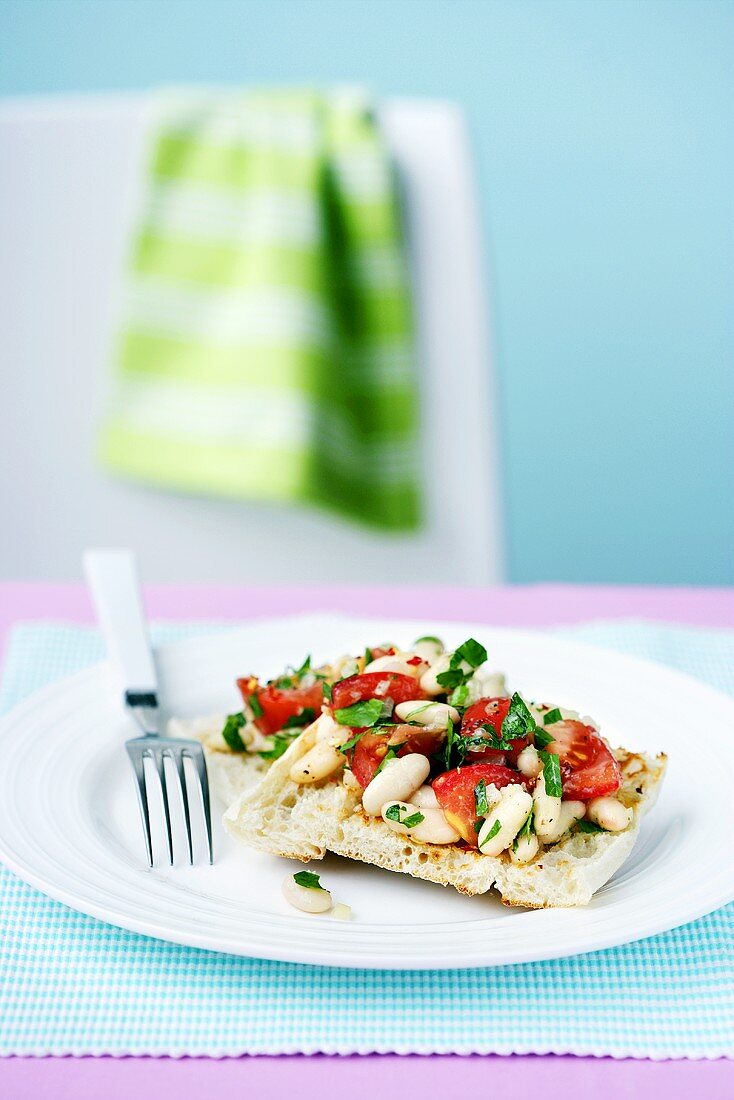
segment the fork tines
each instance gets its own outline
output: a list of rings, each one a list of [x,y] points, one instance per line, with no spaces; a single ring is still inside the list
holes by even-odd
[[[126,748],[134,770],[137,794],[143,826],[149,868],[153,866],[153,853],[149,801],[144,761],[146,757],[152,761],[159,779],[162,798],[170,864],[174,864],[173,837],[169,796],[169,789],[164,762],[167,757],[173,762],[185,825],[190,865],[194,863],[193,843],[190,810],[184,763],[187,757],[192,763],[196,775],[206,829],[209,863],[213,863],[213,854],[210,797],[206,764],[202,747],[198,742],[186,739],[160,738],[156,736],[145,736],[126,741]]]

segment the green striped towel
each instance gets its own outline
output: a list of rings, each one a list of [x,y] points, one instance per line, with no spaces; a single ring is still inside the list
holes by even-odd
[[[151,159],[123,308],[123,326],[116,348],[111,403],[102,438],[102,461],[118,473],[179,490],[217,496],[317,504],[380,528],[413,529],[420,521],[417,437],[418,417],[407,272],[400,226],[400,209],[393,167],[368,100],[358,91],[246,91],[167,93],[156,102]]]

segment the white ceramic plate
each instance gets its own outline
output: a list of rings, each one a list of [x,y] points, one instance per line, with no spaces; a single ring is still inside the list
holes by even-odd
[[[270,677],[309,652],[319,661],[388,638],[404,644],[423,633],[438,633],[452,646],[473,635],[485,643],[496,667],[507,672],[510,685],[533,698],[552,700],[595,716],[612,743],[670,754],[669,769],[657,807],[646,820],[631,858],[585,910],[509,911],[493,896],[469,898],[440,887],[330,856],[317,868],[335,897],[354,909],[351,923],[299,914],[285,904],[279,889],[291,863],[237,846],[223,833],[215,805],[215,865],[145,868],[140,824],[123,740],[133,732],[122,714],[110,669],[101,664],[48,687],[13,710],[0,723],[0,858],[26,881],[72,907],[125,928],[183,944],[237,954],[320,964],[388,968],[438,968],[511,963],[572,955],[642,938],[690,921],[734,898],[734,870],[729,839],[734,832],[734,800],[729,789],[734,768],[734,702],[697,681],[658,665],[539,634],[471,625],[309,616],[263,622],[207,638],[197,638],[161,648],[156,654],[167,711],[183,716],[237,709],[236,676],[251,672]]]

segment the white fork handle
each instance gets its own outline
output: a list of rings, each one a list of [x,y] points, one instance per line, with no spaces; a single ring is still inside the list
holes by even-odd
[[[85,551],[83,560],[85,573],[109,655],[123,681],[125,691],[138,694],[157,693],[157,681],[147,626],[144,615],[134,554],[130,550],[115,549],[93,550]]]

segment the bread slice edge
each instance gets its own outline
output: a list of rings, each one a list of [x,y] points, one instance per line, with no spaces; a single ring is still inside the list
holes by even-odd
[[[297,785],[289,779],[290,768],[315,744],[315,734],[309,726],[252,790],[243,792],[227,809],[223,820],[226,831],[238,841],[277,855],[307,861],[322,858],[328,852],[453,888],[464,894],[483,894],[496,887],[506,905],[535,908],[585,906],[597,890],[622,866],[634,847],[643,818],[657,798],[667,759],[619,750],[616,754],[622,768],[623,782],[617,797],[634,811],[631,823],[622,833],[571,833],[528,865],[515,865],[507,853],[495,858],[462,847],[422,844],[393,831],[382,819],[366,817],[360,803],[361,789],[332,780],[316,785]]]

